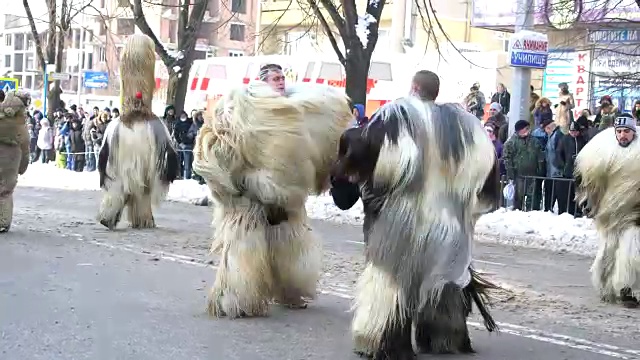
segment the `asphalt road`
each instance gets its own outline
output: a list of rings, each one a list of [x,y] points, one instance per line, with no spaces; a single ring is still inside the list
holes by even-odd
[[[207,292],[216,271],[208,263],[217,259],[207,257],[210,216],[208,209],[180,203],[165,203],[157,213],[158,229],[147,231],[122,230],[108,233],[93,221],[100,193],[19,188],[16,198],[16,225],[11,233],[0,235],[0,360],[61,359],[212,359],[216,360],[305,359],[358,359],[351,354],[349,300],[353,283],[362,265],[359,228],[314,221],[314,227],[325,240],[325,272],[321,286],[323,293],[308,310],[294,311],[273,307],[270,318],[228,321],[209,318],[204,312]],[[525,249],[506,248],[478,243],[476,247],[480,267],[495,279],[506,283],[514,292],[496,302],[493,312],[496,319],[503,322],[502,333],[493,336],[474,328],[472,336],[478,354],[471,358],[481,360],[640,359],[640,351],[635,350],[640,313],[597,303],[583,277],[590,259]],[[447,356],[441,358],[462,359],[470,356]]]

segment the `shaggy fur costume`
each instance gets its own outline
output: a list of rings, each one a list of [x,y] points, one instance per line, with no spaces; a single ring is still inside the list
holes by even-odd
[[[214,230],[212,251],[221,251],[222,257],[209,301],[208,312],[214,316],[263,316],[267,314],[269,302],[273,300],[294,307],[305,307],[304,299],[315,299],[317,282],[321,269],[321,250],[319,241],[308,226],[305,204],[309,192],[319,193],[326,189],[331,165],[335,161],[338,139],[352,118],[346,97],[335,89],[322,86],[304,86],[289,89],[286,97],[277,94],[265,83],[258,81],[250,84],[248,88],[235,89],[217,103],[214,119],[202,128],[197,138],[194,153],[194,168],[206,181],[211,190],[214,204],[213,218]]]
[[[0,233],[8,231],[11,227],[13,211],[13,193],[17,184],[18,176],[26,172],[29,162],[29,136],[25,125],[24,114],[25,108],[29,105],[30,97],[29,93],[15,92],[16,91],[7,93],[3,102],[0,103]]]
[[[104,193],[97,220],[109,229],[115,229],[126,206],[130,224],[134,228],[151,228],[156,226],[151,209],[165,197],[171,182],[176,179],[178,172],[178,160],[176,152],[171,143],[169,133],[163,122],[152,113],[151,104],[155,82],[154,76],[155,54],[153,41],[145,35],[134,35],[129,38],[123,51],[120,66],[122,111],[120,119],[110,122],[106,129],[102,147],[99,154],[98,165],[100,176],[100,185]]]
[[[600,238],[599,248],[594,262],[591,268],[593,282],[603,301],[614,302],[623,297],[623,301],[634,302],[628,297],[635,297],[635,304],[640,297],[640,199],[636,195],[640,186],[640,141],[637,137],[626,148],[618,145],[615,135],[615,129],[611,127],[602,131],[587,143],[577,157],[575,173],[578,185],[577,198],[578,202],[588,205]],[[627,293],[622,296],[621,292]]]
[[[481,279],[471,268],[473,227],[479,215],[495,208],[494,196],[499,192],[495,158],[485,156],[494,152],[494,147],[476,118],[454,104],[436,104],[411,97],[400,99],[381,108],[366,127],[347,130],[341,139],[339,157],[333,172],[334,177],[349,178],[359,183],[365,208],[365,232],[367,265],[357,284],[352,331],[356,352],[362,356],[377,359],[409,359],[415,356],[412,344],[412,326],[415,326],[415,340],[422,353],[473,353],[466,323],[473,301],[477,305],[489,331],[496,330],[496,325],[485,307],[483,296],[493,285]]]

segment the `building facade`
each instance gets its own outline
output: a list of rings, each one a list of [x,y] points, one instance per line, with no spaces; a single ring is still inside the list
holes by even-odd
[[[92,6],[77,14],[72,20],[71,29],[66,36],[62,71],[70,75],[70,79],[61,81],[64,95],[80,93],[87,96],[116,96],[119,90],[119,56],[128,36],[138,32],[128,0],[98,0],[92,2]],[[207,10],[197,38],[195,59],[201,59],[214,56],[237,56],[252,55],[255,47],[255,35],[258,0],[207,0]],[[21,6],[8,14],[0,14],[0,75],[18,79],[22,88],[38,91],[43,89],[43,72],[36,55],[35,42],[24,10]],[[178,13],[181,0],[162,0],[160,5],[143,2],[146,20],[160,42],[170,51],[176,51],[178,47]],[[85,87],[82,81],[85,72],[104,74],[109,81],[101,86]],[[28,0],[35,19],[47,18],[46,5],[43,0]],[[45,44],[47,27],[46,23],[35,21],[40,39]]]

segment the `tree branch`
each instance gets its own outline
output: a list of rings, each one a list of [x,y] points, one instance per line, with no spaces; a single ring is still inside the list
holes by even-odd
[[[36,55],[41,68],[43,72],[46,71],[46,63],[42,46],[42,43],[38,32],[36,27],[34,18],[27,0],[23,0],[23,4],[29,23],[31,32],[34,39],[36,50]]]
[[[174,64],[175,60],[167,51],[163,44],[159,40],[151,28],[146,20],[145,16],[143,12],[142,4],[142,0],[134,0],[130,7],[133,13],[135,23],[142,33],[150,37],[154,43],[156,52],[167,67],[171,72],[171,68]]]
[[[344,15],[344,20],[346,24],[345,29],[346,36],[341,34],[345,43],[350,40],[356,36],[355,30],[355,26],[358,21],[358,17],[357,8],[354,0],[342,0],[341,4]]]
[[[184,36],[185,31],[187,26],[189,15],[189,0],[182,0],[182,4],[181,4],[179,9],[178,26],[178,35],[177,33],[178,41],[178,48],[182,47],[180,43]]]
[[[70,16],[69,20],[73,20],[77,15],[83,12],[88,8],[91,7],[96,8],[92,6],[91,5],[92,1],[91,0],[89,1],[78,9],[74,14]],[[71,9],[71,6],[70,7]]]
[[[331,28],[323,14],[321,12],[315,0],[308,0],[311,6],[314,13],[318,19],[326,34],[340,62],[343,66],[346,64],[346,60],[338,45],[334,35]]]
[[[320,2],[325,9],[329,14],[335,27],[336,27],[340,35],[343,40],[347,37],[345,21],[340,15],[339,11],[335,5],[332,0],[320,0]]]
[[[195,48],[198,33],[200,29],[207,7],[207,0],[195,0],[190,5],[187,0],[185,3],[189,4],[185,7],[188,9],[191,5],[191,12],[184,28],[183,35],[179,40],[180,42],[179,47],[183,52],[183,57],[184,61],[189,61],[191,58],[191,54]]]
[[[368,27],[369,33],[366,49],[369,56],[371,56],[377,44],[379,27],[380,20],[386,1],[382,0],[370,0],[367,2],[366,13],[367,13],[374,17],[376,21],[374,23],[370,23]]]

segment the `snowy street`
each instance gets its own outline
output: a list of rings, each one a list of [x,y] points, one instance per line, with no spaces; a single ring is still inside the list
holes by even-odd
[[[156,214],[157,230],[135,231],[126,228],[110,233],[94,221],[100,197],[97,191],[74,191],[20,185],[15,196],[16,209],[13,232],[2,236],[0,243],[0,339],[0,358],[5,359],[295,359],[356,359],[350,354],[351,344],[348,334],[350,315],[348,309],[354,281],[363,267],[360,226],[313,220],[312,225],[324,241],[325,265],[320,297],[308,310],[296,312],[273,307],[271,318],[232,321],[209,319],[204,312],[206,295],[213,280],[217,258],[208,257],[211,209],[180,202],[165,202]],[[640,354],[635,338],[640,338],[635,311],[599,303],[589,282],[590,258],[566,252],[560,253],[495,244],[494,238],[482,238],[475,248],[476,266],[507,289],[494,299],[493,315],[501,324],[502,334],[489,335],[474,322],[472,336],[479,354],[473,359],[638,359]]]

